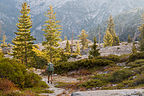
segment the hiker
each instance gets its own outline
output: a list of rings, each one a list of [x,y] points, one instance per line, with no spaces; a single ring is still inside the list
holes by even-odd
[[[48,65],[46,69],[46,71],[48,74],[48,84],[50,80],[50,75],[51,77],[51,85],[53,80],[52,75],[54,71],[54,65],[50,62],[46,65]]]

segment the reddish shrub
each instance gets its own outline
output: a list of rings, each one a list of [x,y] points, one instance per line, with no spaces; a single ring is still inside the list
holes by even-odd
[[[5,91],[12,90],[16,89],[15,84],[7,79],[0,79],[0,90]]]

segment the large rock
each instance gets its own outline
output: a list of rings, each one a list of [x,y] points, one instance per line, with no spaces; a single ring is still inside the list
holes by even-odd
[[[72,96],[144,96],[144,92],[143,94],[144,90],[144,89],[125,89],[121,90],[103,90],[91,91],[87,91],[75,92],[70,95]]]

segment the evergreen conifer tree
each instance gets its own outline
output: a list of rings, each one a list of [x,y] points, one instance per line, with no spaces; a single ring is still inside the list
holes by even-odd
[[[6,37],[5,33],[3,33],[3,37],[1,47],[3,48],[8,46],[6,42],[4,41],[6,41]]]
[[[132,54],[135,54],[137,51],[134,41],[133,43],[132,50]]]
[[[81,31],[81,35],[79,37],[81,41],[80,42],[82,45],[82,50],[83,50],[88,47],[88,40],[87,39],[88,35],[87,35],[85,30],[84,29]]]
[[[66,48],[66,52],[70,53],[71,51],[70,44],[68,40],[67,39]]]
[[[128,35],[128,43],[131,43],[132,41],[132,39],[130,35]]]
[[[26,64],[26,65],[30,63],[31,58],[33,57],[33,53],[32,49],[34,42],[32,42],[36,39],[32,36],[31,35],[31,30],[30,30],[32,27],[32,23],[30,15],[27,15],[30,13],[30,9],[26,2],[25,1],[22,5],[22,8],[20,12],[22,14],[18,19],[19,23],[16,24],[17,28],[18,28],[17,31],[16,33],[15,31],[16,36],[12,41],[13,45],[14,43],[13,50],[13,57],[21,61],[21,63]]]
[[[67,36],[64,36],[64,40],[67,40]]]
[[[91,47],[91,50],[89,52],[89,58],[94,58],[100,55],[99,51],[100,50],[96,48],[99,46],[95,43],[97,43],[96,37],[94,37],[94,43]]]
[[[110,30],[107,30],[105,35],[103,39],[104,43],[104,47],[111,46],[112,46],[113,42],[113,38],[109,31]]]
[[[80,45],[78,40],[77,43],[77,47],[76,54],[77,52],[80,56]]]
[[[119,45],[120,41],[119,42],[119,38],[120,37],[116,36],[115,30],[115,26],[112,16],[110,16],[108,22],[107,31],[108,29],[113,38],[113,42],[112,46],[116,46]]]
[[[42,26],[46,27],[42,30],[46,33],[44,34],[46,41],[43,41],[43,46],[46,48],[43,50],[47,55],[47,60],[51,62],[55,62],[59,60],[61,57],[60,58],[60,53],[61,49],[59,48],[57,47],[59,47],[59,43],[57,42],[61,41],[61,37],[60,39],[61,33],[61,27],[58,23],[60,22],[56,20],[56,13],[54,11],[52,6],[50,6],[50,8],[45,16],[48,17],[48,20],[46,20],[44,25]]]
[[[139,45],[141,45],[139,47],[140,51],[144,51],[144,24],[142,24],[139,28],[140,33],[141,31],[140,36],[140,41]],[[144,16],[143,14],[142,19],[144,22]]]

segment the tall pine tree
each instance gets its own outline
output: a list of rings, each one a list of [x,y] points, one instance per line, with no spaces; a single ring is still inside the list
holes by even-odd
[[[11,55],[15,56],[13,57],[21,61],[21,63],[26,64],[26,66],[29,62],[30,64],[30,61],[32,57],[33,53],[32,49],[34,42],[32,42],[36,39],[32,36],[31,35],[31,30],[30,30],[32,27],[32,22],[30,16],[31,15],[27,15],[30,13],[30,9],[26,2],[25,2],[22,4],[22,8],[20,12],[22,14],[18,19],[19,23],[16,24],[17,28],[17,32],[15,32],[16,36],[12,41],[13,45],[14,43],[13,50],[13,54]]]
[[[66,35],[65,37],[64,35],[64,40],[68,40]]]
[[[115,26],[112,16],[110,16],[108,22],[107,30],[109,31],[113,38],[113,42],[112,46],[116,46],[119,45],[120,41],[119,42],[119,38],[120,37],[116,36],[115,30]]]
[[[109,31],[110,30],[106,30],[106,33],[103,39],[104,43],[104,47],[111,46],[112,46],[113,42],[113,38]]]
[[[95,43],[97,43],[96,37],[94,37],[94,43],[91,47],[91,50],[89,52],[89,58],[94,58],[100,55],[99,51],[100,50],[96,48],[99,46]]]
[[[8,46],[8,44],[6,42],[6,36],[4,31],[3,36],[1,47],[3,48]]]
[[[138,53],[137,52],[137,48],[136,50],[135,42],[133,42],[132,50],[132,54]]]
[[[77,47],[76,54],[77,52],[80,56],[80,45],[78,40],[77,43]]]
[[[141,45],[139,47],[140,51],[144,51],[144,24],[141,24],[141,26],[139,28],[140,33],[141,31],[140,36],[140,41],[139,45]],[[142,21],[144,21],[144,14],[142,17]]]
[[[46,20],[44,25],[42,26],[46,27],[42,30],[46,33],[44,34],[46,41],[43,41],[43,46],[45,47],[44,51],[47,55],[47,57],[48,61],[53,62],[55,62],[59,60],[60,56],[60,48],[57,47],[59,47],[59,43],[57,42],[61,41],[61,37],[60,39],[61,33],[61,27],[58,23],[60,22],[56,20],[56,16],[55,16],[56,14],[53,9],[51,5],[50,8],[46,14],[45,16],[48,17],[48,20]]]
[[[128,35],[128,43],[131,43],[132,41],[132,39],[130,35]]]
[[[67,39],[66,48],[66,52],[70,53],[71,51],[70,44],[68,40]]]
[[[79,37],[81,41],[80,42],[82,45],[82,50],[83,50],[88,47],[88,40],[87,39],[88,35],[87,35],[85,30],[84,29],[81,31],[81,35]]]

